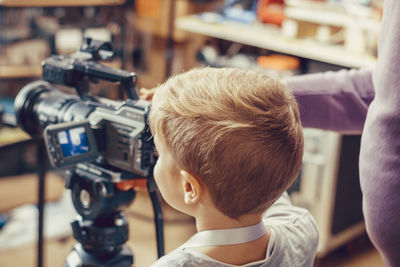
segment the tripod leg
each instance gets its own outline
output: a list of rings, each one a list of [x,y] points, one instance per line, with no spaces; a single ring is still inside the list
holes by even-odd
[[[154,221],[156,230],[157,250],[158,254],[158,258],[160,258],[165,255],[164,242],[164,234],[163,217],[159,197],[156,190],[157,187],[153,178],[148,178],[147,185],[150,198],[152,203],[154,215]]]
[[[86,251],[85,250],[80,243],[77,243],[67,258],[64,267],[124,267],[131,267],[134,261],[133,256],[131,249],[127,245],[123,246],[121,251],[113,257],[111,258],[104,259]]]
[[[43,265],[44,235],[44,219],[45,185],[45,176],[47,168],[46,163],[47,162],[45,145],[42,139],[37,141],[37,147],[38,169],[38,176],[39,180],[38,191],[38,236],[37,253],[38,251],[37,258],[37,266],[42,267]]]

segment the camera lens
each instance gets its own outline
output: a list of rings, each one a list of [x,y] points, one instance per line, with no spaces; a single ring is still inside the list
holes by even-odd
[[[29,84],[22,88],[15,99],[14,106],[18,124],[21,128],[32,136],[40,135],[45,127],[50,124],[54,124],[64,122],[79,121],[85,119],[95,109],[95,105],[89,104],[82,100],[76,95],[65,94],[49,83],[42,81],[38,81]]]
[[[15,112],[18,125],[25,131],[31,135],[36,135],[40,133],[40,129],[34,111],[34,107],[38,99],[43,92],[47,92],[51,90],[49,84],[43,81],[38,81],[29,84],[23,87],[15,98],[14,105]]]

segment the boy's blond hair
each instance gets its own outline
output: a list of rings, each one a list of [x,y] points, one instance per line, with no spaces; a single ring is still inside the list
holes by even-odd
[[[151,130],[163,140],[176,160],[177,167],[189,172],[200,180],[208,189],[217,208],[226,215],[234,219],[249,213],[261,212],[271,205],[288,187],[296,177],[300,169],[303,151],[303,136],[299,113],[295,99],[284,84],[260,72],[228,68],[204,68],[193,70],[173,77],[158,87],[154,96],[152,110],[149,118]]]

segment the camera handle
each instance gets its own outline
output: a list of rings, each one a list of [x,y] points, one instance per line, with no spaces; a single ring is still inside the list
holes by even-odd
[[[112,82],[119,82],[121,90],[124,90],[128,99],[135,100],[139,99],[139,97],[136,88],[136,74],[134,73],[123,70],[111,68],[96,62],[98,60],[110,60],[113,54],[111,42],[105,42],[93,39],[89,37],[85,37],[79,51],[73,55],[73,57],[80,60],[75,60],[73,66],[75,71],[86,74],[90,79],[97,78]],[[79,94],[82,99],[80,88],[76,88]],[[86,84],[83,89],[87,92]]]
[[[88,95],[89,89],[89,82],[99,80],[97,79],[113,82],[118,82],[121,90],[125,91],[127,98],[131,100],[138,100],[139,98],[136,88],[136,82],[137,78],[135,73],[119,69],[111,68],[97,62],[97,60],[109,60],[113,55],[111,43],[94,40],[90,38],[85,37],[79,51],[69,56],[61,55],[55,55],[45,60],[42,64],[43,71],[42,76],[44,80],[54,84],[59,84],[75,88],[81,99],[86,100],[90,98]]]
[[[75,71],[85,74],[91,79],[100,79],[111,82],[119,82],[121,90],[125,90],[126,95],[129,99],[134,100],[140,99],[139,98],[136,88],[136,74],[132,72],[111,68],[96,62],[92,61],[75,61],[73,64]],[[81,97],[88,88],[84,88],[89,85],[85,85],[82,89],[78,86],[75,87]]]

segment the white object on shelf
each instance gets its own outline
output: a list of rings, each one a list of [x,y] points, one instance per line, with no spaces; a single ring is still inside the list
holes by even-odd
[[[105,28],[106,27],[103,27],[99,28],[87,28],[84,33],[84,37],[89,37],[93,39],[102,41],[107,42],[111,42],[112,40],[112,35],[109,29]]]
[[[361,54],[366,52],[367,48],[366,40],[366,36],[362,27],[360,24],[354,22],[346,26],[346,30],[345,45],[346,49],[352,52],[353,52]]]
[[[296,38],[297,34],[298,36],[299,24],[294,20],[290,19],[286,19],[282,22],[281,31],[282,36],[289,38]]]
[[[55,42],[56,48],[58,53],[63,54],[68,54],[75,51],[80,47],[83,38],[82,31],[79,29],[75,28],[71,28],[69,29],[61,29],[56,32],[55,37]]]

